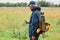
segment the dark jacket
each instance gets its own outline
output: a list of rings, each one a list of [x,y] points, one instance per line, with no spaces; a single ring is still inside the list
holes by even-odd
[[[35,7],[36,8],[32,9],[32,12],[29,25],[29,36],[35,36],[36,35],[36,31],[38,27],[39,18],[40,14],[41,14],[39,9]]]

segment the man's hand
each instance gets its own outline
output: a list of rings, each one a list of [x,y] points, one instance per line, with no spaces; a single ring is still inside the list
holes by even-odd
[[[28,24],[30,23],[26,20],[24,20],[26,24]]]
[[[35,40],[35,38],[36,37],[32,36],[32,40]]]
[[[39,27],[36,32],[39,33],[41,30]]]

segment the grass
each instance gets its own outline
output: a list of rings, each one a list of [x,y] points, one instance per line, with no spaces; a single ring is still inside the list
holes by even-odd
[[[28,20],[29,20],[31,14],[31,10],[30,12],[29,8],[0,8],[0,40],[29,40],[28,31],[28,27],[29,29],[28,25],[26,25],[24,21],[25,19]],[[42,10],[45,14],[46,18],[46,22],[50,23],[52,27],[47,33],[46,31],[46,35],[48,35],[44,38],[43,39],[41,34],[39,38],[41,40],[60,40],[60,8],[42,8]]]

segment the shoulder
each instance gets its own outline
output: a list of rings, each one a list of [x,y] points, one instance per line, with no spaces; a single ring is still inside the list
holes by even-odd
[[[42,13],[39,11],[35,11],[34,14],[36,15],[40,15]]]

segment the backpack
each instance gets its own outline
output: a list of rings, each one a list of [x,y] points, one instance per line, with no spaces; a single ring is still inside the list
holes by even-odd
[[[41,14],[39,18],[38,28],[37,29],[37,33],[42,32],[40,33],[45,32],[46,28],[45,21],[45,17],[44,12],[41,12]]]
[[[45,17],[44,12],[41,12],[41,14],[39,18],[39,26],[41,30],[41,31],[45,31],[46,29],[45,21]]]
[[[41,34],[46,32],[51,28],[50,24],[45,22],[45,17],[44,12],[41,12],[41,14],[39,18],[39,20],[38,27],[36,32]]]

